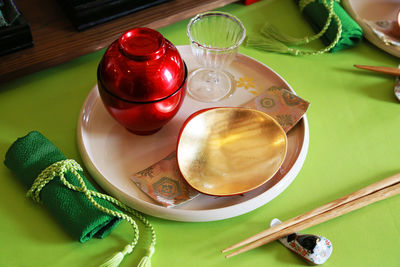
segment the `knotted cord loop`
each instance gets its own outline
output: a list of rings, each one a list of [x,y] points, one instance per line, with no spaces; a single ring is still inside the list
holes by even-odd
[[[32,198],[36,203],[41,203],[40,197],[40,193],[44,186],[48,183],[55,177],[60,176],[70,170],[70,171],[74,170],[83,171],[79,164],[75,161],[71,159],[66,159],[68,160],[64,160],[56,162],[44,169],[34,181],[31,187],[27,192],[26,196]]]

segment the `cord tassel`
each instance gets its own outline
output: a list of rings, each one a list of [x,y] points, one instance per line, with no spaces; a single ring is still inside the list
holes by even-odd
[[[290,36],[282,32],[275,26],[268,22],[267,21],[261,29],[260,33],[265,37],[269,39],[273,39],[288,45],[298,45],[303,44],[308,42],[308,37],[302,38],[298,38]]]
[[[100,267],[117,267],[121,263],[123,259],[126,254],[130,254],[132,252],[133,248],[129,243],[127,246],[125,246],[124,250],[116,253],[109,259],[107,261],[100,265]]]
[[[246,46],[268,51],[288,54],[292,54],[296,55],[296,50],[298,49],[294,49],[289,47],[283,43],[277,40],[272,38],[268,38],[264,36],[251,36],[246,39]]]
[[[147,251],[146,255],[142,258],[138,265],[138,267],[151,267],[151,257],[154,253],[155,249],[154,250],[154,246],[150,246]]]
[[[319,55],[330,51],[338,43],[342,33],[342,25],[340,20],[333,8],[335,0],[323,0],[322,3],[327,10],[329,15],[324,26],[319,33],[312,36],[301,38],[292,37],[283,33],[276,27],[267,22],[261,30],[261,36],[251,36],[247,38],[246,46],[266,51],[282,53],[294,55]],[[304,45],[318,39],[324,35],[333,20],[337,23],[338,30],[336,37],[331,44],[322,49],[314,51],[313,50],[293,48],[289,47],[289,45]],[[299,6],[301,13],[305,6],[318,0],[299,0]]]

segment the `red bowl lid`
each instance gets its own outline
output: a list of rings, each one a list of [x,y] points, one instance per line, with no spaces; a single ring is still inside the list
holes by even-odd
[[[158,32],[149,28],[135,28],[127,31],[107,49],[99,65],[98,78],[106,89],[117,96],[128,101],[143,102],[155,101],[167,97],[177,91],[181,86],[185,78],[185,69],[184,64],[176,47]]]

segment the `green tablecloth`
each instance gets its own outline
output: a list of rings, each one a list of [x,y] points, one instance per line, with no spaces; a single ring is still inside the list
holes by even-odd
[[[312,103],[307,113],[310,126],[310,144],[306,162],[294,182],[280,195],[266,205],[247,214],[227,220],[203,223],[192,223],[169,221],[148,216],[158,235],[157,249],[152,259],[152,266],[305,266],[304,262],[276,242],[226,260],[220,250],[262,229],[275,217],[285,220],[400,171],[400,142],[395,138],[400,131],[400,105],[393,96],[394,77],[355,70],[352,64],[397,66],[398,60],[364,41],[356,47],[336,53],[306,57],[298,57],[257,51],[241,47],[240,52],[255,58],[271,67],[290,83],[297,93]],[[17,138],[32,130],[38,130],[48,137],[70,158],[80,159],[76,141],[76,128],[78,115],[85,98],[96,82],[96,68],[104,50],[77,59],[62,65],[0,85],[0,154],[4,155],[10,144]],[[109,255],[131,240],[132,234],[129,224],[122,223],[104,240],[92,240],[82,245],[71,238],[56,222],[43,207],[37,205],[24,197],[26,190],[2,163],[0,169],[0,221],[1,235],[0,266],[97,266]],[[400,195],[303,231],[325,236],[333,242],[334,253],[324,266],[399,266],[400,228]],[[234,14],[242,20],[249,32],[255,32],[267,17],[288,32],[307,35],[312,29],[302,18],[293,0],[262,1],[246,7],[240,4],[232,4],[220,9]],[[176,45],[189,44],[185,32],[186,20],[159,30]],[[142,239],[133,255],[125,259],[121,266],[135,266],[143,254],[143,249],[147,244]],[[323,47],[317,43],[315,47]]]

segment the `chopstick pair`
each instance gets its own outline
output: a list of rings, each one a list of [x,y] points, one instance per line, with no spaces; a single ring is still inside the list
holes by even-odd
[[[221,251],[224,253],[243,246],[243,247],[224,257],[228,258],[237,255],[291,234],[339,216],[381,200],[391,197],[400,193],[400,172],[388,178],[382,180],[357,191],[347,195],[306,213],[293,218],[259,233],[229,247]]]
[[[398,68],[389,67],[377,66],[372,66],[358,65],[354,65],[354,67],[361,69],[369,70],[372,71],[387,74],[396,76],[400,76],[400,69]]]

